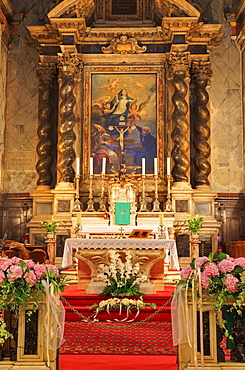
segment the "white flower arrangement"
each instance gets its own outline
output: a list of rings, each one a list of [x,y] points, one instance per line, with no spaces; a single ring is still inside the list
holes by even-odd
[[[119,315],[121,315],[124,308],[125,310],[126,308],[126,316],[125,318],[121,320],[115,319],[115,321],[134,321],[139,314],[140,313],[140,309],[149,308],[156,308],[156,304],[143,302],[142,296],[138,299],[134,299],[124,298],[120,299],[115,297],[116,298],[111,298],[106,300],[102,300],[99,304],[95,304],[89,308],[96,308],[95,314],[94,316],[94,320],[97,321],[97,316],[101,311],[105,310],[109,315],[111,309],[118,309],[119,311]],[[133,309],[137,310],[136,311],[135,315],[132,320],[128,320],[129,316]]]
[[[102,295],[111,295],[115,297],[124,296],[126,295],[141,296],[144,294],[140,292],[139,284],[148,280],[148,277],[144,275],[137,276],[140,270],[140,264],[138,263],[132,264],[132,255],[130,251],[125,251],[125,262],[122,261],[119,253],[114,250],[109,250],[109,257],[110,261],[109,265],[101,264],[100,263],[99,268],[98,279],[106,283],[106,286],[101,294]]]

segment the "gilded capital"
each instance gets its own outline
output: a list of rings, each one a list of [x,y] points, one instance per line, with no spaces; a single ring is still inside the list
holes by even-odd
[[[166,66],[166,68],[169,72],[170,76],[174,76],[173,75],[185,72],[187,75],[189,71],[189,52],[172,52],[167,55]]]
[[[37,74],[40,81],[52,82],[54,79],[57,73],[57,65],[53,63],[42,62],[38,62],[37,65],[36,70],[37,68]]]
[[[69,72],[73,74],[75,74],[79,72],[82,68],[82,63],[77,54],[71,53],[65,52],[67,53],[59,54],[58,55],[59,62],[58,67],[61,73],[62,72]]]
[[[199,80],[199,79],[206,80],[210,81],[212,77],[211,61],[192,61],[191,68],[191,73],[193,77]]]

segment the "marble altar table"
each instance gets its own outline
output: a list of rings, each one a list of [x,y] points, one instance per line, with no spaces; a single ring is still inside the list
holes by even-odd
[[[78,289],[83,289],[89,294],[99,294],[103,289],[103,282],[97,281],[98,269],[98,265],[105,262],[108,256],[108,251],[115,248],[119,252],[130,250],[135,261],[140,261],[141,267],[141,273],[148,276],[148,282],[141,285],[141,291],[146,294],[153,294],[157,291],[164,290],[164,261],[167,250],[170,268],[179,270],[179,265],[176,245],[175,240],[155,239],[133,239],[130,238],[126,239],[66,239],[63,257],[62,267],[67,267],[73,264],[73,255],[78,259]]]

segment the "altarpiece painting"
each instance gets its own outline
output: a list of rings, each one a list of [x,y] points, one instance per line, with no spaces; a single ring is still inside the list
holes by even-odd
[[[123,151],[125,155],[127,173],[131,173],[135,168],[136,174],[142,172],[142,158],[145,158],[145,174],[154,174],[154,158],[159,156],[158,149],[162,140],[161,130],[158,123],[163,121],[158,112],[163,112],[162,105],[162,78],[158,79],[160,70],[143,69],[143,71],[135,68],[135,71],[116,72],[113,68],[106,68],[90,69],[86,75],[85,84],[86,93],[87,100],[85,104],[90,109],[85,109],[86,115],[85,126],[89,140],[88,157],[94,157],[94,174],[99,174],[102,170],[102,158],[106,158],[106,174],[112,173],[112,168],[119,171],[121,158],[119,154]]]

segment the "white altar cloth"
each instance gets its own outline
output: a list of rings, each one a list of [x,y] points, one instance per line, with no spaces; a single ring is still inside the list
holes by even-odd
[[[177,250],[175,240],[155,239],[135,239],[131,238],[125,239],[74,239],[68,238],[65,242],[62,264],[62,267],[67,267],[73,264],[73,250],[74,248],[77,252],[79,248],[84,249],[144,249],[148,250],[161,249],[165,249],[166,255],[165,261],[171,265],[168,266],[172,269],[179,270],[179,266]]]
[[[120,234],[121,232],[121,228],[123,229],[121,234],[130,234],[133,230],[138,229],[142,230],[143,229],[152,230],[152,234],[159,233],[159,226],[149,226],[149,227],[125,225],[112,225],[108,226],[104,225],[100,225],[92,226],[85,225],[83,226],[82,227],[82,233],[89,233],[94,234],[92,233],[101,234]],[[165,234],[168,231],[166,226],[165,228],[164,226],[164,230]]]

